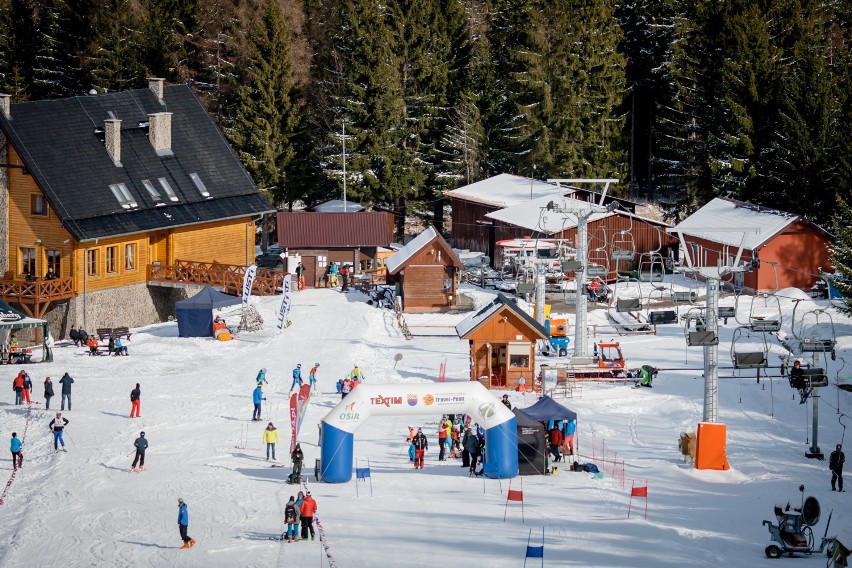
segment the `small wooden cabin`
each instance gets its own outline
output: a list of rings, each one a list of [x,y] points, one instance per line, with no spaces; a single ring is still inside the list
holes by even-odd
[[[493,301],[469,316],[456,326],[458,336],[469,341],[470,349],[471,372],[470,379],[479,381],[488,388],[499,388],[518,389],[519,380],[523,375],[528,390],[533,390],[535,371],[536,340],[547,340],[547,334],[543,326],[525,312],[512,300],[501,293]]]
[[[458,272],[464,268],[461,261],[443,237],[431,226],[386,260],[387,280],[388,284],[397,284],[397,295],[402,298],[403,310],[407,312],[422,312],[454,307],[457,301]]]

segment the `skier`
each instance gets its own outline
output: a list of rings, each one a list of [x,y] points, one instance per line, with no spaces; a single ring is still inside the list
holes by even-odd
[[[336,384],[336,389],[338,394],[342,392],[342,387],[344,380],[343,378],[342,378],[338,380]]]
[[[446,451],[446,442],[447,438],[446,425],[443,417],[438,426],[439,450],[439,461],[445,461],[446,459],[445,455]]]
[[[66,371],[58,383],[62,384],[61,399],[61,409],[63,412],[66,400],[67,399],[68,406],[68,410],[71,411],[71,385],[75,382]]]
[[[22,404],[24,385],[25,380],[23,376],[27,374],[22,370],[15,378],[13,381],[13,389],[15,393],[15,405],[20,405]]]
[[[183,544],[179,549],[187,549],[196,546],[196,541],[187,535],[188,525],[189,522],[187,505],[182,498],[178,498],[179,511],[178,518],[179,531]]]
[[[262,390],[260,385],[257,385],[253,392],[253,402],[254,406],[253,415],[252,421],[261,421],[261,406],[263,398]]]
[[[507,394],[504,394],[501,400],[502,404],[504,404],[510,411],[512,408],[511,403]]]
[[[22,452],[22,441],[17,438],[17,433],[13,431],[11,439],[10,448],[12,456],[13,471],[22,466],[23,457]]]
[[[50,400],[54,395],[53,385],[50,377],[49,376],[45,378],[44,385],[45,409],[49,411]]]
[[[291,455],[291,459],[293,463],[293,470],[290,479],[290,483],[296,484],[300,482],[301,476],[301,472],[304,460],[304,455],[299,443],[297,443]]]
[[[297,383],[300,388],[303,384],[301,373],[301,364],[299,363],[293,370],[293,380],[290,391],[296,390]]]
[[[296,534],[300,534],[301,510],[301,506],[305,499],[305,494],[300,490],[297,494],[295,501],[296,515],[296,524],[295,528],[296,530]]]
[[[635,386],[639,386],[651,388],[653,379],[657,376],[659,370],[654,367],[649,365],[643,365],[640,370],[642,379]]]
[[[845,459],[841,444],[837,444],[835,450],[830,455],[829,464],[829,468],[832,473],[831,482],[832,491],[836,491],[835,486],[838,485],[839,492],[843,492],[843,481],[842,472]]]
[[[363,372],[357,364],[355,364],[353,369],[350,374],[351,378],[354,380],[358,380],[360,383],[364,381],[364,377]]]
[[[479,441],[474,432],[469,426],[466,426],[464,435],[462,439],[463,451],[463,462],[462,467],[468,467],[471,473],[475,472],[478,460]]]
[[[285,522],[287,525],[286,539],[288,543],[299,541],[296,525],[297,525],[297,517],[294,497],[291,495],[289,500],[285,506]],[[283,534],[282,539],[283,541]]]
[[[136,382],[136,387],[132,390],[130,394],[131,406],[130,417],[140,417],[140,412],[141,402],[140,398],[141,394],[140,384]]]
[[[144,471],[145,452],[148,447],[148,442],[145,436],[145,432],[141,431],[139,437],[135,440],[134,445],[136,449],[135,456],[131,469],[131,472],[136,471],[136,465],[139,464],[139,471]]]
[[[262,368],[258,373],[257,377],[256,378],[256,383],[262,388],[263,383],[264,384],[268,384],[268,381],[266,379],[266,374],[267,370],[266,368]]]
[[[556,423],[555,423],[549,433],[550,452],[552,453],[556,462],[562,461],[561,460],[560,448],[563,443],[564,439],[563,433]]]
[[[312,389],[316,390],[316,374],[320,365],[321,364],[317,362],[310,370],[309,375],[309,383]]]
[[[56,452],[60,443],[62,446],[62,451],[66,451],[63,436],[64,427],[66,427],[69,422],[68,420],[61,416],[61,412],[57,412],[55,418],[49,423],[49,427],[54,435],[54,448]]]
[[[280,442],[280,438],[278,430],[274,426],[272,422],[269,422],[267,427],[264,431],[263,437],[263,441],[266,445],[266,459],[268,462],[270,455],[270,449],[271,451],[273,461],[276,461],[275,450],[275,445]]]
[[[352,383],[348,374],[344,379],[341,388],[341,393],[343,399],[351,392],[352,387]]]
[[[422,469],[424,465],[424,459],[425,453],[428,449],[428,441],[426,437],[422,432],[422,428],[418,428],[417,433],[412,440],[415,450],[415,454],[414,467]]]
[[[576,420],[569,420],[565,430],[564,445],[568,454],[574,454],[573,443],[574,437],[576,430]]]
[[[301,262],[299,262],[296,268],[296,273],[298,281],[297,287],[298,291],[303,291],[305,287],[305,268]]]
[[[796,359],[793,367],[790,371],[790,385],[798,389],[800,396],[800,404],[804,404],[811,393],[812,389],[808,387],[807,383],[804,377],[804,371],[801,367],[801,363],[800,359]]]
[[[301,537],[306,540],[309,532],[311,536],[311,540],[315,540],[315,534],[313,524],[313,518],[317,508],[316,502],[312,497],[310,491],[307,491],[305,498],[301,506],[300,512],[301,512],[300,520],[301,524]]]
[[[338,267],[336,263],[332,263],[329,269],[329,286],[336,288],[338,285]]]
[[[27,404],[31,404],[31,398],[30,396],[32,388],[32,381],[29,375],[24,372],[24,381],[22,395],[23,401]]]

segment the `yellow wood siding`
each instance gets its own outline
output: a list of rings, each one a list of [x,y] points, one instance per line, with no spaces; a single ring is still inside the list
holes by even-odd
[[[255,225],[252,218],[243,218],[174,229],[170,248],[172,252],[171,261],[176,259],[203,262],[217,262],[223,264],[231,264],[242,265],[251,264],[254,260]]]
[[[77,243],[74,253],[74,264],[76,268],[74,285],[76,292],[91,291],[146,282],[149,259],[149,249],[148,236],[144,234],[139,235],[102,239],[95,242]],[[98,267],[96,276],[85,276],[85,263],[86,253],[90,250],[97,250]],[[106,273],[106,249],[113,246],[117,246],[116,267],[116,273]],[[127,269],[125,265],[126,257],[126,248],[128,244],[135,244],[135,264],[133,269]]]
[[[15,278],[21,276],[19,252],[20,247],[32,248],[36,250],[36,276],[43,277],[47,269],[47,250],[59,250],[61,255],[60,271],[59,277],[68,277],[74,273],[70,261],[70,255],[73,248],[73,239],[49,206],[47,216],[31,216],[31,196],[35,194],[41,195],[41,191],[32,176],[26,173],[20,168],[8,168],[9,202],[9,269]],[[8,146],[8,163],[14,165],[22,165],[22,162],[12,146]]]

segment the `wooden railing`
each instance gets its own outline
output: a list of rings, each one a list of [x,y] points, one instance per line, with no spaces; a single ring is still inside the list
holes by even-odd
[[[152,264],[147,266],[147,278],[149,282],[165,282],[179,284],[185,284],[208,285],[221,288],[225,293],[237,295],[241,293],[246,266],[176,260],[174,264],[167,265],[159,264]],[[283,284],[284,274],[267,269],[259,268],[252,289],[252,294],[261,296],[278,294]]]
[[[13,299],[19,302],[33,303],[73,297],[75,293],[72,278],[59,278],[50,280],[40,280],[31,282],[11,279],[0,279],[0,297]]]

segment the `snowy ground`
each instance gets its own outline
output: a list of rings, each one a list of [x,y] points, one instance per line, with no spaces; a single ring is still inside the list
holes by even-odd
[[[719,391],[719,419],[727,424],[730,472],[699,471],[684,465],[677,447],[679,432],[693,429],[702,417],[701,348],[685,349],[681,327],[661,326],[657,335],[620,338],[630,365],[654,364],[664,369],[652,389],[586,384],[579,395],[562,402],[579,413],[578,440],[582,453],[589,451],[593,437],[626,462],[626,486],[608,475],[601,479],[563,469],[556,476],[523,478],[525,523],[516,503],[503,518],[508,481],[471,479],[458,462],[437,462],[437,451],[429,452],[426,470],[414,471],[407,458],[407,419],[377,418],[356,434],[355,457],[372,466],[372,499],[366,483],[337,485],[307,482],[316,499],[330,562],[319,541],[285,545],[267,539],[282,532],[283,505],[296,488],[283,483],[290,469],[272,469],[264,459],[261,437],[266,422],[250,423],[253,380],[261,366],[270,369],[265,413],[288,438],[287,398],[292,367],[320,362],[320,394],[311,400],[301,434],[308,474],[319,454],[316,425],[338,400],[333,383],[356,363],[363,367],[368,383],[435,381],[441,361],[447,360],[447,380],[467,379],[467,343],[452,337],[402,337],[390,313],[366,305],[361,294],[310,289],[294,295],[293,325],[280,334],[273,331],[278,298],[254,299],[269,328],[225,344],[205,339],[178,339],[174,322],[135,331],[126,358],[89,358],[72,345],[57,346],[55,363],[28,366],[36,386],[33,399],[43,403],[41,382],[48,373],[56,382],[66,370],[76,379],[66,439],[69,452],[54,454],[47,424],[53,415],[34,403],[25,441],[25,463],[0,510],[0,566],[329,566],[349,567],[458,565],[496,567],[521,567],[529,529],[535,542],[544,526],[545,566],[659,567],[664,566],[775,566],[792,560],[768,560],[762,553],[770,535],[760,521],[772,518],[773,503],[791,500],[798,504],[800,482],[823,504],[823,518],[813,532],[821,537],[829,511],[833,510],[830,534],[852,526],[851,494],[830,492],[828,464],[803,457],[812,440],[810,404],[801,405],[785,379],[722,378]],[[822,390],[819,443],[826,455],[842,440],[838,412],[849,412],[850,394],[832,386]],[[10,382],[19,367],[3,367],[7,387],[0,405],[0,435],[6,444],[13,429],[21,435],[27,423],[27,408],[14,406]],[[841,348],[829,371],[832,382],[852,369],[840,370],[843,358],[851,357],[850,320],[833,313]],[[178,496],[187,500],[196,549],[181,551],[176,522]],[[649,483],[648,519],[626,513],[632,480]],[[129,474],[133,441],[142,429],[150,441],[145,473]],[[142,418],[129,419],[129,391],[139,381],[142,387]],[[733,320],[721,331],[720,364],[728,366]],[[460,317],[421,316],[428,325],[453,325]],[[420,421],[433,445],[436,416]],[[796,559],[797,565],[824,566],[825,557]],[[12,474],[8,452],[0,465],[1,481]],[[785,329],[789,332],[792,301],[784,298]],[[512,404],[524,407],[535,401],[513,392]],[[285,442],[279,446],[279,463],[289,464]],[[478,305],[487,300],[488,292],[474,291]],[[602,309],[592,319],[605,322]],[[801,293],[782,291],[790,299]],[[739,309],[746,315],[749,299]]]

